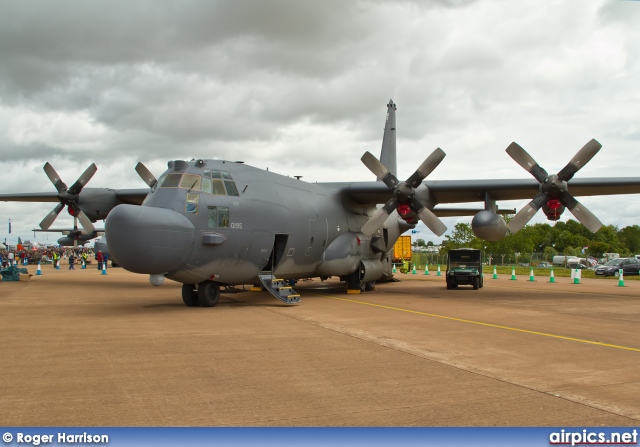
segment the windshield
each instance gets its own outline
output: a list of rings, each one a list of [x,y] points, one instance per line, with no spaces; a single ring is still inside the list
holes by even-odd
[[[465,264],[480,263],[481,257],[481,251],[477,250],[451,250],[448,255],[449,263]]]
[[[614,259],[609,261],[604,265],[609,266],[617,266],[621,264],[622,260],[623,259]]]

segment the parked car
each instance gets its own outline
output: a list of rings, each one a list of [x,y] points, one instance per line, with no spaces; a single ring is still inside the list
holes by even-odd
[[[587,269],[587,265],[586,267],[584,264],[577,262],[572,262],[567,264],[567,268],[574,269]]]
[[[634,258],[617,258],[609,261],[605,264],[596,268],[595,274],[599,276],[619,276],[619,270],[622,269],[624,275],[640,275],[640,261]]]
[[[548,268],[552,267],[552,264],[548,262],[542,262],[537,266],[540,268]]]

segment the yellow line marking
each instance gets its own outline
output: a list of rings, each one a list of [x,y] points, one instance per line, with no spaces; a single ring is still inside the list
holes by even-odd
[[[523,333],[542,336],[588,344],[625,350],[637,352],[640,352],[639,348],[628,347],[600,342],[576,338],[552,334],[528,330],[488,323],[441,315],[383,305],[337,297],[313,293],[316,295],[336,300],[386,309],[443,319],[460,322],[473,324],[488,327],[513,331]]]

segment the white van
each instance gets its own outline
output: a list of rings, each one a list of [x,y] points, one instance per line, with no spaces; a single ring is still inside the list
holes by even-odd
[[[553,256],[553,264],[557,266],[566,266],[570,264],[573,264],[582,263],[586,266],[586,259],[577,257],[578,256],[566,256],[556,255],[558,256]]]

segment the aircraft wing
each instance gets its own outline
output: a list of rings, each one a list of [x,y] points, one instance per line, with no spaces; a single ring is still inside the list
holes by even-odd
[[[44,192],[42,193],[26,193],[0,194],[0,201],[31,202],[59,202],[59,196],[57,192]],[[128,204],[141,204],[149,192],[149,188],[139,189],[119,189],[111,190],[104,188],[105,193],[112,192],[120,202]]]
[[[0,201],[8,201],[31,202],[57,202],[59,201],[57,192],[52,192],[48,193],[27,193],[5,194],[0,194]]]
[[[119,201],[123,203],[128,204],[140,205],[144,200],[149,193],[149,188],[145,188],[143,189],[125,189],[115,190],[116,196]]]
[[[59,202],[59,194],[56,192],[42,192],[40,193],[26,193],[0,194],[0,201],[33,202]],[[141,204],[149,192],[149,188],[142,189],[119,189],[111,190],[122,203],[133,204]],[[104,191],[109,191],[106,187]]]
[[[523,200],[533,198],[539,191],[540,184],[534,179],[477,179],[475,180],[436,180],[424,181],[415,193],[423,199],[434,204],[482,202],[488,192],[496,201],[511,200]],[[571,180],[568,184],[573,196],[589,196],[631,194],[640,194],[640,177],[625,177],[621,178],[583,178]],[[357,183],[347,183],[323,184],[340,190],[342,194],[360,204],[379,204],[384,203],[392,197],[392,192],[383,182],[359,182]]]
[[[75,228],[50,228],[46,230],[40,229],[33,229],[30,231],[37,232],[43,232],[62,233],[67,232],[76,231],[79,229]],[[95,229],[95,232],[99,233],[103,233],[106,231],[103,229],[97,228],[99,229]]]
[[[435,203],[458,203],[484,201],[484,193],[488,193],[496,200],[520,200],[533,198],[539,191],[539,183],[534,179],[492,179],[486,180],[431,181],[423,182],[427,187],[432,198]],[[583,178],[571,180],[567,185],[573,196],[591,196],[629,194],[640,194],[640,177],[628,177],[624,178]]]

